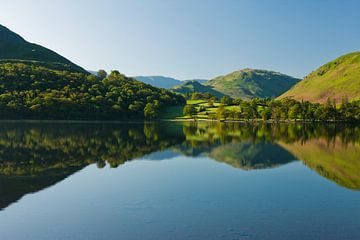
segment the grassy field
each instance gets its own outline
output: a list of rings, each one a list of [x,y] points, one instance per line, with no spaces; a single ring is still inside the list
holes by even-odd
[[[187,100],[187,104],[190,105],[194,105],[197,110],[198,110],[198,114],[195,116],[198,119],[210,119],[212,115],[216,115],[217,110],[220,105],[222,105],[218,102],[215,102],[212,107],[209,106],[208,101],[202,100]],[[195,117],[186,116],[183,115],[183,110],[184,106],[174,106],[172,107],[168,107],[162,112],[161,117],[163,119],[192,119]],[[241,111],[239,106],[226,106],[225,109]],[[200,111],[202,107],[206,109],[204,111]]]

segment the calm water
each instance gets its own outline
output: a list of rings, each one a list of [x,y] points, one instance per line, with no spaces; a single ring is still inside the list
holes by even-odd
[[[360,127],[348,126],[282,125],[258,125],[201,123],[123,124],[35,123],[0,123],[0,239],[157,239],[356,239],[360,239]]]

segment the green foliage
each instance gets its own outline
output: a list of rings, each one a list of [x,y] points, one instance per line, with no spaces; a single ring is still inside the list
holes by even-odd
[[[156,118],[161,109],[168,106],[184,105],[185,101],[183,97],[164,89],[159,89],[127,77],[121,74],[117,71],[112,71],[108,76],[105,72],[99,73],[103,78],[86,73],[69,71],[51,67],[47,64],[43,64],[38,62],[3,62],[0,62],[0,118],[13,119],[74,119],[105,120],[142,119],[145,115],[149,118]]]
[[[183,110],[184,115],[187,115],[192,117],[192,116],[196,115],[197,111],[197,110],[194,105],[186,105]]]
[[[224,97],[220,106],[205,107],[204,103],[191,103],[195,106],[198,106],[199,110],[198,114],[198,118],[207,118],[212,119],[214,118],[213,113],[216,112],[216,118],[219,120],[229,120],[227,119],[246,121],[255,121],[259,120],[268,121],[327,121],[357,122],[360,121],[360,101],[349,102],[345,98],[338,108],[333,100],[328,99],[327,104],[322,104],[306,102],[299,102],[295,100],[286,98],[281,100],[261,99],[256,98],[248,101],[236,99],[229,101]]]

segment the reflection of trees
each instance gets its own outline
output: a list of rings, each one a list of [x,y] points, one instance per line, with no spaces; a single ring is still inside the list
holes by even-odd
[[[116,167],[127,161],[158,151],[169,149],[190,156],[206,155],[221,162],[243,169],[257,169],[278,166],[289,162],[296,158],[300,159],[323,176],[332,179],[338,178],[345,183],[350,177],[352,184],[346,183],[340,185],[360,189],[359,176],[351,172],[360,164],[356,159],[360,159],[359,148],[354,146],[360,146],[360,126],[301,124],[251,124],[204,122],[184,122],[186,123],[136,124],[119,124],[41,123],[3,123],[0,127],[0,173],[3,177],[12,176],[28,177],[26,181],[33,181],[32,177],[47,177],[57,175],[61,179],[89,164],[96,163],[100,169],[108,164],[112,167]],[[352,157],[351,164],[344,158],[338,157],[335,161],[330,158],[335,154],[329,154],[334,148],[344,152],[343,156]],[[307,146],[316,146],[317,141],[321,141],[321,148],[317,148],[316,152]],[[318,155],[323,157],[316,160],[311,160]],[[348,149],[351,154],[344,154]],[[333,171],[335,164],[337,170]]]
[[[247,169],[256,169],[273,167],[288,163],[295,159],[303,161],[305,165],[313,169],[322,176],[333,181],[342,186],[352,189],[360,189],[360,126],[330,124],[326,125],[306,124],[265,124],[213,123],[209,124],[203,123],[187,123],[183,125],[187,141],[179,148],[184,154],[196,156],[203,152],[211,158],[238,168]],[[191,127],[191,131],[187,130]]]
[[[263,141],[271,142],[280,141],[290,143],[299,141],[304,143],[309,140],[316,138],[323,138],[330,144],[334,142],[335,138],[339,138],[342,144],[346,144],[360,142],[360,127],[357,126],[329,124],[325,125],[321,124],[269,124],[223,123],[213,122],[209,123],[203,122],[191,123],[184,123],[183,130],[187,140],[191,143],[192,146],[196,146],[205,142],[210,143],[214,143],[214,141],[218,141],[223,144],[229,143],[235,141],[249,141],[255,144]]]
[[[3,125],[0,129],[0,173],[3,175],[31,175],[45,172],[49,172],[55,169],[63,169],[71,167],[82,167],[92,163],[97,163],[99,167],[103,167],[107,163],[112,167],[116,167],[124,162],[158,150],[163,150],[175,144],[183,141],[183,136],[179,135],[172,136],[168,136],[165,130],[159,125],[154,124],[114,125],[88,124],[45,124],[41,125],[37,124],[31,125]]]

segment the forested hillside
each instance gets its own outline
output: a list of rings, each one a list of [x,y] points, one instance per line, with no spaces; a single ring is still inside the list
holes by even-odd
[[[35,62],[30,62],[0,61],[0,118],[5,119],[77,119],[100,120],[120,120],[129,119],[156,118],[163,107],[174,105],[182,105],[186,103],[183,97],[164,89],[159,89],[127,77],[121,74],[117,71],[113,71],[108,75],[103,72],[97,76],[83,72],[75,72],[63,69],[60,64],[54,64]]]

